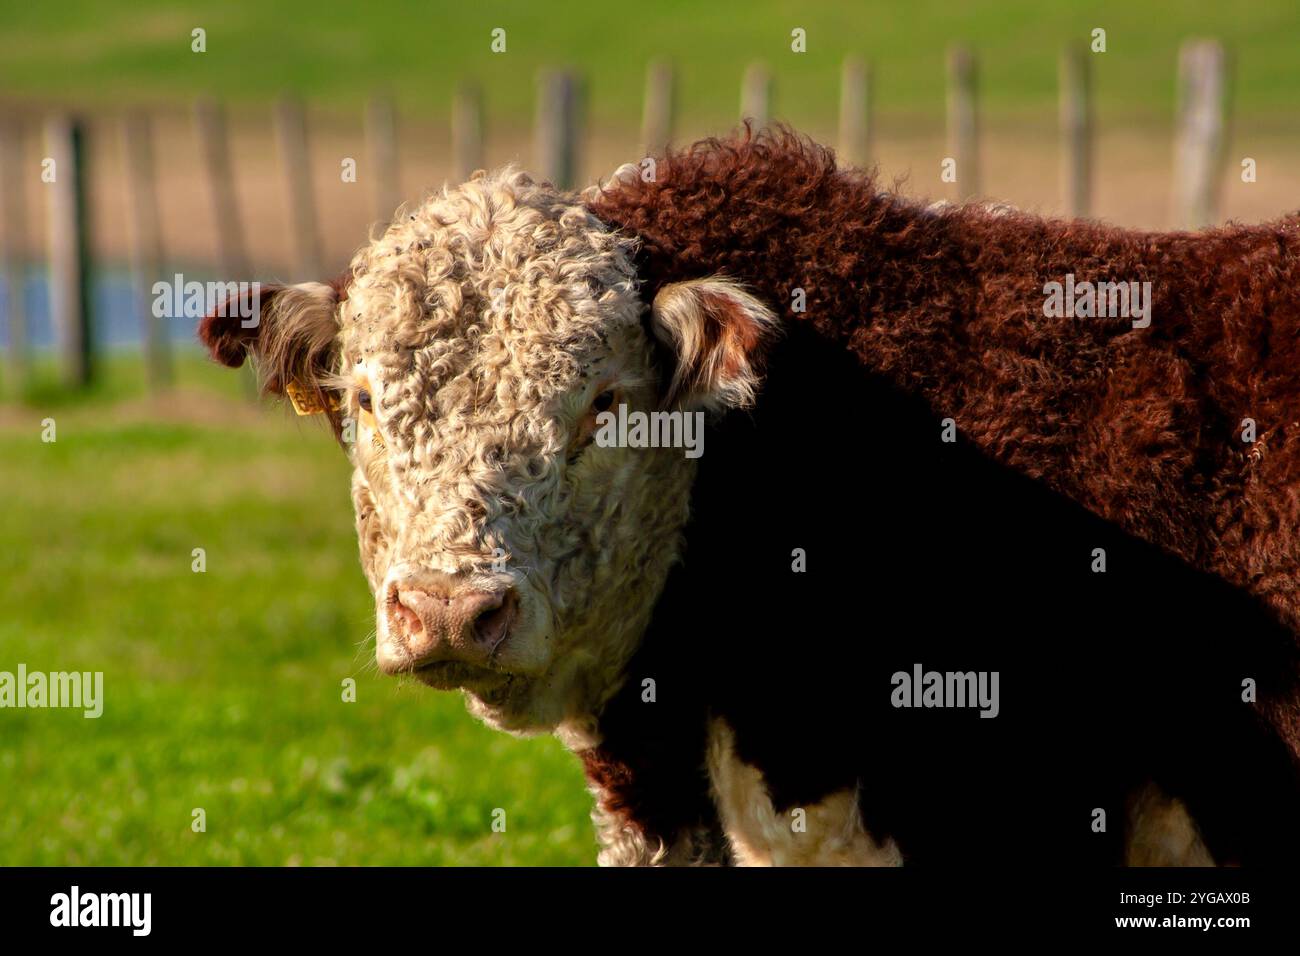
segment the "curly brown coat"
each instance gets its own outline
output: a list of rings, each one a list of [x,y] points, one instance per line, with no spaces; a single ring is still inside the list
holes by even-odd
[[[588,199],[594,214],[642,241],[637,268],[649,299],[663,283],[719,272],[744,281],[784,315],[849,348],[868,368],[927,401],[994,459],[1046,484],[1112,522],[1260,598],[1288,626],[1300,633],[1300,215],[1256,226],[1231,225],[1202,232],[1141,233],[1090,221],[1064,221],[972,205],[937,210],[880,188],[871,173],[837,167],[831,151],[783,129],[703,141],[659,159],[652,182],[639,176],[619,178]],[[1069,275],[1091,281],[1151,282],[1153,311],[1150,327],[1136,329],[1129,318],[1049,318],[1044,315],[1045,286]],[[1300,746],[1300,701],[1260,701],[1293,746]],[[793,311],[797,288],[806,294],[806,312]],[[1244,442],[1245,419],[1253,420],[1257,440]]]

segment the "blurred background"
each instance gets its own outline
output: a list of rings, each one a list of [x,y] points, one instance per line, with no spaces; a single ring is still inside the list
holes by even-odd
[[[912,197],[997,199],[1049,215],[1084,215],[1149,230],[1275,218],[1300,206],[1300,6],[1286,0],[1258,0],[1247,9],[1176,2],[876,2],[562,3],[122,2],[0,3],[0,494],[0,669],[104,671],[104,716],[92,721],[71,710],[0,710],[0,864],[591,864],[590,803],[576,761],[551,739],[520,740],[487,730],[467,715],[458,697],[378,678],[372,664],[372,604],[357,564],[345,461],[324,428],[255,402],[248,376],[213,368],[194,347],[194,315],[153,315],[154,282],[332,277],[397,207],[477,168],[511,161],[576,188],[663,147],[730,131],[741,117],[790,123]],[[506,832],[490,828],[496,809],[506,810]],[[206,811],[206,831],[191,829],[194,809]]]

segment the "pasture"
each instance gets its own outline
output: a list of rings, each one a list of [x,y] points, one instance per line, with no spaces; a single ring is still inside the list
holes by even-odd
[[[1237,94],[1242,113],[1255,116],[1289,112],[1294,106],[1294,38],[1300,28],[1300,8],[1286,0],[1256,0],[1247,17],[1231,5],[1189,4],[1174,0],[1041,3],[1025,0],[805,3],[777,0],[701,4],[678,0],[645,5],[612,5],[584,0],[553,4],[506,0],[467,4],[391,0],[375,5],[329,0],[283,0],[273,4],[239,0],[216,5],[195,0],[137,0],[129,5],[69,0],[56,4],[7,4],[0,11],[0,91],[12,95],[117,104],[127,100],[164,101],[211,91],[236,102],[262,103],[288,88],[338,112],[354,112],[376,88],[390,91],[403,109],[445,118],[456,84],[471,79],[480,84],[492,112],[505,126],[528,123],[533,100],[531,77],[540,66],[565,62],[581,68],[590,80],[592,123],[602,129],[636,130],[646,61],[670,58],[682,71],[683,119],[715,127],[735,121],[740,70],[753,59],[765,59],[780,74],[779,111],[801,126],[824,124],[835,116],[839,63],[846,54],[861,54],[876,64],[879,108],[894,115],[943,114],[945,48],[954,41],[970,44],[983,58],[982,95],[990,110],[1054,113],[1057,90],[1055,53],[1068,39],[1085,40],[1094,27],[1106,28],[1110,41],[1106,71],[1097,86],[1098,107],[1110,118],[1147,120],[1172,113],[1177,43],[1190,36],[1215,36],[1237,54]],[[507,29],[507,53],[484,57],[491,29]],[[788,43],[793,26],[808,31],[809,53],[792,57]],[[192,54],[187,37],[195,26],[208,30],[208,52]]]
[[[0,410],[0,486],[5,497],[0,548],[0,669],[102,670],[105,712],[95,720],[68,709],[6,710],[0,741],[0,865],[143,865],[592,864],[595,852],[588,798],[577,762],[552,738],[520,740],[489,730],[467,715],[458,694],[439,694],[374,673],[372,603],[357,563],[345,460],[325,431],[280,412],[264,414],[240,395],[241,379],[190,355],[179,363],[180,388],[164,399],[150,400],[132,385],[144,379],[135,359],[111,359],[98,392],[76,399]],[[56,442],[41,442],[41,419],[55,418]],[[343,702],[343,679],[356,679],[356,703]],[[193,809],[206,811],[206,832],[191,831]],[[190,570],[197,547],[206,549],[206,572]],[[505,833],[490,829],[497,808],[505,810]]]
[[[1097,118],[1093,214],[1120,225],[1171,226],[1170,188],[1179,46],[1190,37],[1217,37],[1231,55],[1230,127],[1222,180],[1222,216],[1250,222],[1270,219],[1300,205],[1300,139],[1294,135],[1300,7],[1288,0],[1258,0],[1249,10],[1174,1],[1037,4],[1026,0],[808,4],[782,0],[704,4],[673,0],[651,5],[414,2],[134,0],[131,4],[72,1],[0,5],[0,129],[16,120],[11,161],[23,174],[0,182],[27,212],[0,220],[12,282],[25,283],[31,362],[22,386],[0,369],[0,669],[103,671],[104,716],[92,721],[69,709],[0,712],[0,865],[591,865],[597,852],[580,765],[553,738],[516,739],[485,728],[466,713],[459,697],[380,677],[373,666],[373,605],[358,564],[345,458],[320,425],[249,401],[247,380],[178,347],[174,388],[146,392],[139,310],[131,305],[130,170],[121,122],[132,109],[150,117],[161,235],[158,277],[246,278],[222,271],[218,236],[244,232],[250,278],[316,279],[343,267],[376,221],[365,114],[373,97],[395,105],[400,198],[418,199],[453,173],[450,113],[455,91],[468,82],[482,91],[485,164],[532,163],[538,70],[567,65],[583,77],[587,98],[579,177],[585,182],[641,155],[640,123],[647,64],[668,60],[678,75],[676,141],[728,131],[738,118],[740,76],[749,64],[766,63],[773,76],[772,116],[833,144],[844,57],[861,55],[871,66],[871,151],[883,183],[929,199],[957,196],[944,181],[946,56],[955,42],[977,53],[984,193],[1038,212],[1061,212],[1058,54],[1104,27],[1109,49],[1091,60]],[[89,274],[98,286],[93,335],[102,358],[92,383],[76,390],[59,381],[48,292],[51,186],[38,175],[49,144],[38,121],[67,111],[86,124]],[[294,221],[271,106],[285,92],[303,101],[309,130],[298,175],[318,213],[322,275],[296,275]],[[201,96],[229,111],[233,204],[211,201],[194,112]],[[170,316],[172,339],[192,343],[193,316]],[[489,53],[489,33],[507,28],[508,53]],[[7,295],[0,294],[0,339],[9,353]],[[807,30],[808,53],[791,53],[791,28]],[[1258,159],[1258,181],[1238,176],[1240,157]],[[360,158],[359,180],[339,175],[348,158]],[[192,29],[206,30],[206,52],[191,51]],[[56,441],[41,441],[45,420],[53,419]]]

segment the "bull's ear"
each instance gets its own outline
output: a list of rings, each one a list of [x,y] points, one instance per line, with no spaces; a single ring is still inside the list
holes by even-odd
[[[230,367],[241,367],[246,357],[252,357],[264,392],[289,396],[300,415],[332,410],[333,394],[328,385],[337,368],[339,327],[337,317],[340,283],[329,284],[307,283],[287,286],[264,284],[240,284],[240,290],[219,304],[199,325],[198,335],[215,359]]]
[[[668,350],[673,366],[663,405],[710,411],[753,404],[767,346],[777,331],[778,321],[773,312],[739,284],[727,278],[716,276],[665,285],[654,298],[651,310],[651,328],[657,340]]]

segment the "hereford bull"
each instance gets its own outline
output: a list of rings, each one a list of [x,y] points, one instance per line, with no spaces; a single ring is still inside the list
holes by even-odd
[[[507,167],[407,209],[334,283],[263,288],[257,325],[214,313],[199,332],[216,358],[235,367],[251,354],[267,388],[331,419],[350,456],[362,565],[375,596],[379,668],[464,694],[471,712],[503,731],[556,733],[580,757],[595,796],[602,863],[972,863],[1024,858],[1026,838],[1052,860],[1204,863],[1290,861],[1300,849],[1299,660],[1291,628],[1295,595],[1295,386],[1294,222],[1189,235],[1145,235],[979,207],[930,208],[877,188],[870,175],[836,168],[830,152],[783,132],[701,143],[576,197]],[[1152,321],[1044,315],[1045,288],[1068,275],[1150,283]],[[655,412],[705,416],[702,457],[666,441],[634,441],[608,423]],[[1250,414],[1266,438],[1244,450],[1230,427]]]

